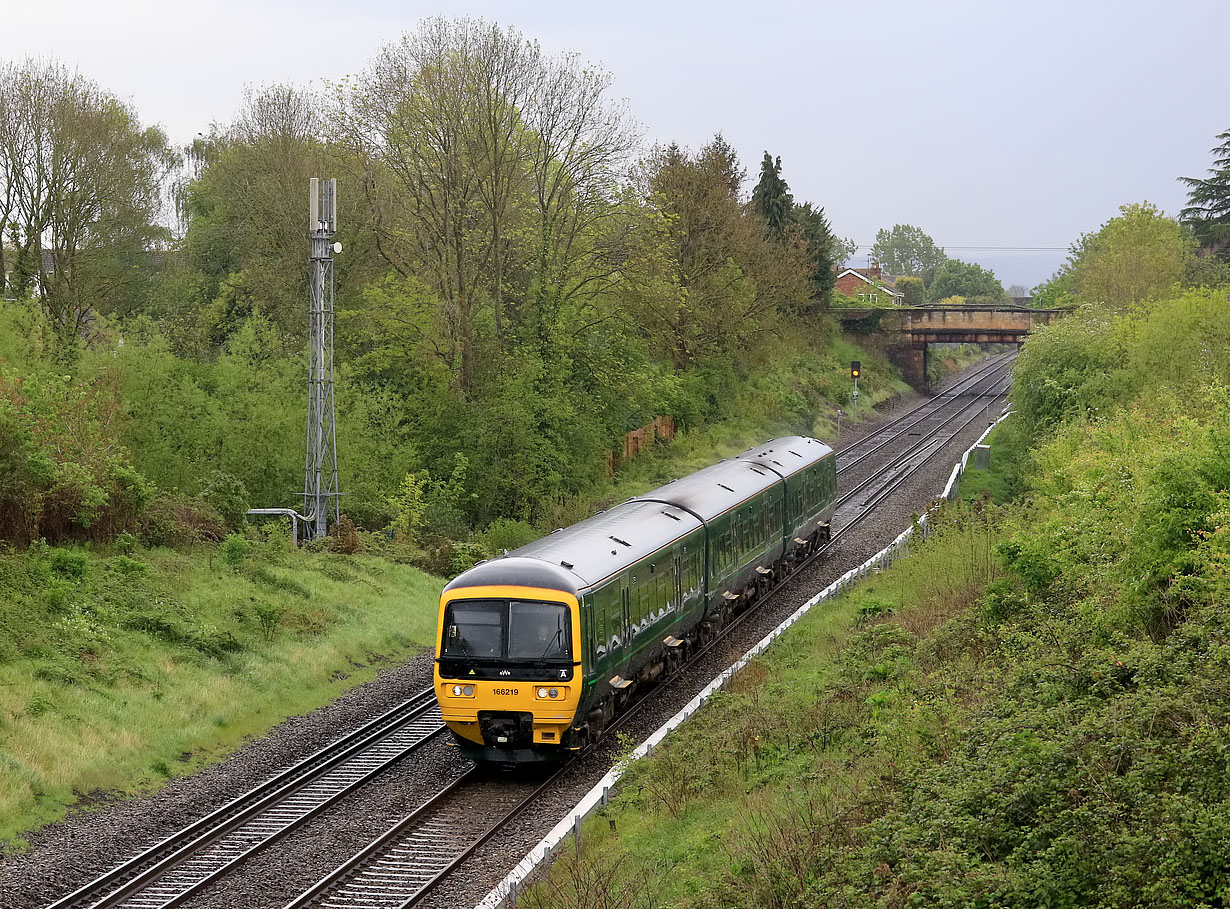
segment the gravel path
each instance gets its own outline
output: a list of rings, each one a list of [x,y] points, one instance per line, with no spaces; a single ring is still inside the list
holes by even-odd
[[[171,782],[156,793],[92,806],[30,835],[31,850],[23,855],[0,856],[0,909],[44,906],[81,886],[92,877],[240,795],[253,786],[431,684],[431,654],[426,651],[314,712],[290,719],[221,762]],[[245,864],[237,873],[186,904],[190,907],[281,907],[321,875],[364,846],[470,765],[455,749],[440,741],[430,744]],[[843,535],[830,554],[802,571],[675,686],[652,693],[652,705],[623,730],[640,741],[807,598],[890,541],[941,489],[954,461],[989,422],[978,419],[880,507],[876,516]],[[617,744],[612,740],[573,767],[565,781],[482,847],[426,905],[436,907],[470,906],[480,899],[611,766]],[[842,434],[833,447],[846,447],[929,397],[910,393],[897,399],[885,413]]]

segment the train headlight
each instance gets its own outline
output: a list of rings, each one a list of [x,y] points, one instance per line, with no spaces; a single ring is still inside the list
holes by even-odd
[[[464,696],[468,697],[472,697],[474,694],[474,687],[471,685],[465,685],[463,691]]]
[[[536,693],[538,698],[543,699],[548,698],[548,692],[546,688],[538,688]]]
[[[458,684],[451,687],[451,694],[455,697],[473,697],[475,692],[474,685],[462,685]]]
[[[559,691],[555,688],[550,688],[547,695],[551,698],[557,698],[559,695]]]
[[[452,694],[458,697],[463,696],[463,687],[460,685],[454,685],[452,689]]]

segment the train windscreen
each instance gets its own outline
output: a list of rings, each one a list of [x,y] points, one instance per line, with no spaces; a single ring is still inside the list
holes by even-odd
[[[505,660],[513,662],[534,662],[568,660],[570,655],[570,626],[568,609],[565,605],[545,602],[494,600],[467,600],[453,602],[447,606],[441,658],[467,660]]]

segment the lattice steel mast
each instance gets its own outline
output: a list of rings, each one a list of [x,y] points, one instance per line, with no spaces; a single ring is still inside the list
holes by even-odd
[[[307,440],[306,449],[304,507],[308,520],[307,534],[320,539],[327,535],[330,512],[335,522],[340,516],[336,438],[333,356],[334,302],[333,236],[336,229],[336,179],[323,180],[313,177],[310,181],[310,207],[309,235],[311,242],[311,266]]]

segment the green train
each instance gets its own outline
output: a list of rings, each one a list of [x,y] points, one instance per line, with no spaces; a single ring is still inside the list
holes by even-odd
[[[462,573],[446,586],[441,596],[434,680],[442,715],[459,745],[478,761],[514,764],[562,757],[596,737],[637,691],[678,666],[689,650],[701,645],[781,577],[828,540],[837,489],[834,451],[813,438],[789,437],[774,440],[671,483]]]

